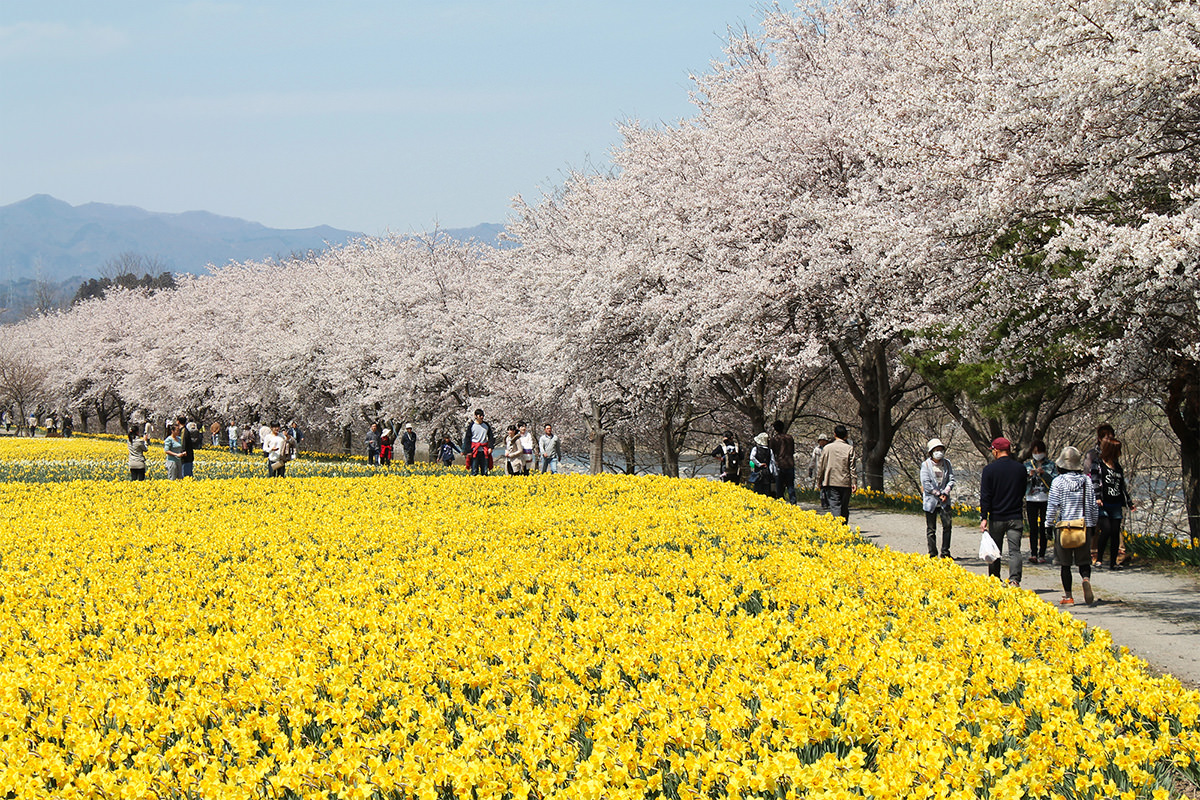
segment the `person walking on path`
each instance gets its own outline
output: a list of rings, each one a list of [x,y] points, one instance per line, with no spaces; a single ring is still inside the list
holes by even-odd
[[[406,465],[411,466],[415,464],[415,453],[417,442],[417,437],[414,431],[412,423],[407,423],[405,429],[400,438],[400,442],[404,455]]]
[[[1109,570],[1117,570],[1121,568],[1117,563],[1124,509],[1136,510],[1136,504],[1131,500],[1120,460],[1123,442],[1113,437],[1102,440],[1099,465],[1096,471],[1098,479],[1096,497],[1099,515],[1097,524],[1099,535],[1094,566],[1101,566],[1106,549],[1110,550]]]
[[[742,461],[742,452],[732,432],[727,430],[723,435],[723,440],[711,453],[712,457],[717,460],[720,471],[720,478],[723,482],[740,483],[740,473]]]
[[[1028,478],[1025,501],[1030,540],[1030,563],[1046,563],[1046,550],[1049,536],[1046,521],[1047,506],[1050,488],[1058,473],[1055,463],[1048,459],[1045,441],[1039,440],[1033,441],[1031,449],[1031,459],[1024,464]]]
[[[365,444],[367,452],[368,464],[376,466],[379,465],[380,453],[382,444],[379,426],[377,423],[372,423],[368,432],[365,437]]]
[[[144,481],[146,472],[146,459],[145,455],[148,449],[149,437],[143,432],[142,436],[138,434],[137,426],[131,425],[128,431],[128,448],[129,452],[128,463],[131,481]]]
[[[561,457],[561,443],[559,439],[553,432],[552,423],[546,423],[544,427],[544,433],[539,437],[538,444],[539,463],[541,472],[554,474],[558,474]]]
[[[750,472],[748,478],[749,486],[754,492],[769,496],[773,491],[777,469],[774,453],[769,444],[769,439],[767,433],[761,432],[754,439],[754,445],[750,448],[749,459]]]
[[[1090,477],[1096,496],[1100,497],[1099,471],[1101,459],[1101,446],[1106,439],[1115,438],[1115,429],[1110,423],[1106,422],[1096,427],[1096,443],[1085,453],[1083,461],[1083,472]],[[1092,560],[1095,566],[1099,566],[1096,550],[1099,539],[1099,532],[1097,528],[1093,528],[1088,534],[1092,549]]]
[[[810,486],[819,493],[820,508],[824,510],[829,508],[828,498],[821,487],[819,469],[821,454],[824,448],[832,439],[827,434],[819,434],[817,443],[811,454],[808,469],[808,477]]]
[[[844,425],[838,424],[834,429],[834,440],[823,448],[819,464],[820,484],[833,514],[842,516],[848,524],[850,497],[857,488],[857,479],[853,447],[847,442],[848,432]]]
[[[775,487],[775,494],[780,499],[785,499],[793,505],[797,502],[795,486],[795,440],[787,431],[787,427],[782,420],[774,420],[773,425],[774,433],[769,440],[769,444],[775,456],[777,469]]]
[[[1007,539],[1009,568],[1009,584],[1019,586],[1022,578],[1023,556],[1021,545],[1023,526],[1023,510],[1022,505],[1027,478],[1025,467],[1011,456],[1011,443],[1005,436],[993,439],[991,451],[994,460],[986,466],[981,473],[980,494],[981,531],[990,535],[997,547],[1002,550]],[[999,578],[1001,571],[1000,558],[989,564],[989,575]]]
[[[1087,532],[1096,528],[1098,513],[1094,490],[1089,477],[1083,473],[1083,459],[1078,449],[1069,446],[1062,449],[1057,467],[1062,471],[1053,480],[1050,487],[1044,521],[1054,531],[1053,536],[1055,558],[1060,566],[1063,595],[1059,605],[1073,605],[1072,582],[1072,566],[1078,567],[1085,601],[1090,606],[1095,599],[1090,581],[1091,573],[1091,550]],[[1058,526],[1067,521],[1077,522],[1083,528],[1084,534],[1080,542],[1069,547],[1062,541],[1067,526]]]
[[[492,467],[492,453],[494,446],[494,436],[490,423],[485,421],[483,409],[476,409],[474,413],[474,420],[468,423],[464,433],[462,451],[466,458],[468,467],[472,475],[487,475]]]
[[[921,464],[920,471],[923,498],[922,502],[926,520],[926,533],[929,556],[933,558],[938,557],[951,558],[950,548],[951,544],[952,516],[950,496],[956,487],[954,470],[949,460],[945,458],[945,445],[936,437],[927,442],[927,459]],[[936,530],[939,519],[942,524],[942,538],[940,552],[937,546]]]
[[[164,451],[166,459],[167,480],[174,480],[182,479],[181,463],[185,453],[183,443],[180,437],[182,428],[177,422],[170,427],[170,432],[164,441]]]

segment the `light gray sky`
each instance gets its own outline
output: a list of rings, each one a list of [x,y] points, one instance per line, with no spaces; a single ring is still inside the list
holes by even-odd
[[[73,204],[96,201],[170,212],[204,210],[288,229],[324,224],[374,234],[505,221],[513,195],[531,197],[561,182],[563,170],[607,163],[620,121],[671,122],[691,115],[689,74],[704,74],[722,52],[729,26],[756,28],[760,17],[755,0],[459,0],[237,1],[3,0],[0,4],[0,206],[43,192]]]

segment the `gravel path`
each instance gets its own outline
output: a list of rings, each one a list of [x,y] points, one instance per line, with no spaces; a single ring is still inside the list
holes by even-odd
[[[1092,578],[1096,601],[1092,607],[1085,605],[1077,571],[1074,576],[1074,595],[1078,605],[1063,608],[1057,604],[1062,595],[1059,566],[1028,563],[1028,543],[1026,539],[1022,588],[1033,592],[1048,603],[1092,626],[1109,630],[1115,642],[1149,663],[1154,671],[1170,673],[1192,688],[1200,688],[1200,580],[1194,575],[1169,573],[1138,565],[1115,572],[1094,568]],[[858,528],[866,541],[899,552],[927,554],[924,516],[850,508],[850,525]],[[960,567],[976,574],[987,574],[986,564],[978,557],[979,526],[953,527],[951,553]],[[1007,580],[1007,549],[1001,575]]]

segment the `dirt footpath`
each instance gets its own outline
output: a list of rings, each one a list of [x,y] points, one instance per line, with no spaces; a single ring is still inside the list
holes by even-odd
[[[1077,605],[1062,608],[1057,604],[1063,593],[1058,565],[1028,563],[1028,539],[1025,543],[1022,588],[1031,591],[1051,605],[1095,627],[1109,630],[1115,642],[1149,663],[1155,671],[1168,672],[1193,688],[1200,688],[1200,579],[1192,575],[1167,573],[1136,565],[1113,573],[1104,568],[1093,568],[1092,582],[1096,599],[1094,606],[1085,606],[1077,570],[1072,584]],[[899,552],[927,554],[924,516],[851,509],[849,522],[869,542]],[[979,527],[953,527],[951,553],[959,567],[978,574],[987,574],[986,564],[978,557]],[[1008,579],[1007,549],[1003,552],[1002,578]]]

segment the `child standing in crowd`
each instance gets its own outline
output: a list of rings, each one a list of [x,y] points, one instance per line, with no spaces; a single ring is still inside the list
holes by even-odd
[[[444,467],[451,467],[455,459],[455,454],[462,451],[451,441],[450,435],[446,434],[443,437],[438,449],[438,459]]]

